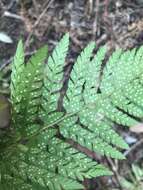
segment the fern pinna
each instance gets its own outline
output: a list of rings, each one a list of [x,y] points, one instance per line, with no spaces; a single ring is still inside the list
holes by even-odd
[[[63,112],[57,109],[60,96],[60,91],[63,86],[63,68],[65,64],[65,58],[67,54],[69,42],[69,36],[67,33],[57,45],[52,54],[48,59],[48,63],[44,64],[47,54],[47,47],[42,48],[25,63],[23,46],[22,41],[19,42],[12,66],[11,85],[11,105],[12,119],[9,131],[0,136],[0,189],[5,190],[73,190],[84,189],[82,182],[85,178],[91,178],[99,176],[112,174],[108,169],[80,151],[79,146],[88,150],[117,159],[124,159],[124,155],[120,151],[120,149],[127,149],[128,145],[124,141],[114,130],[112,126],[115,123],[126,126],[132,126],[138,123],[139,119],[143,117],[143,65],[142,63],[143,47],[124,52],[121,50],[116,50],[111,56],[104,67],[104,69],[102,63],[105,57],[106,51],[106,46],[100,48],[94,57],[93,52],[95,44],[91,43],[82,51],[72,69],[68,83],[68,88],[63,99]]]

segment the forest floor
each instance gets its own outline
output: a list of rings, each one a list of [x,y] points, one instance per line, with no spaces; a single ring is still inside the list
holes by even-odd
[[[6,34],[12,39],[12,43],[5,43],[0,41],[0,70],[6,73],[4,77],[8,78],[8,70],[14,54],[18,40],[22,37],[24,39],[25,45],[26,56],[32,55],[36,49],[44,44],[48,44],[50,53],[57,42],[65,32],[69,32],[71,40],[70,47],[70,51],[68,57],[68,62],[72,64],[80,51],[89,41],[96,41],[96,49],[105,44],[107,45],[109,54],[117,48],[121,48],[125,50],[134,48],[135,47],[140,47],[143,43],[143,0],[65,0],[0,0],[0,32],[4,32]],[[134,164],[143,165],[143,151],[142,147],[143,143],[143,134],[136,135],[127,129],[122,130],[119,126],[119,132],[125,139],[130,146],[130,149],[124,154],[127,156],[127,160],[123,161],[117,161],[107,158],[101,158],[101,162],[103,162],[110,167],[114,174],[114,177],[103,177],[95,180],[95,179],[85,181],[85,190],[126,190],[121,186],[120,179],[131,172],[131,165]],[[3,84],[3,88],[7,88],[7,84]]]

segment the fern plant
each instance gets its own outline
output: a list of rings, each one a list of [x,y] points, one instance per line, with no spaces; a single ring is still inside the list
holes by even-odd
[[[112,173],[105,167],[91,158],[81,151],[84,148],[102,155],[109,156],[116,159],[125,159],[120,149],[127,149],[128,145],[124,141],[114,130],[112,126],[115,123],[126,126],[131,126],[137,124],[139,119],[143,116],[143,65],[142,63],[143,47],[124,52],[120,50],[115,51],[111,56],[103,70],[101,72],[102,65],[106,52],[106,46],[100,48],[94,57],[93,52],[95,44],[91,43],[81,52],[76,61],[71,72],[66,93],[62,100],[63,104],[63,111],[58,110],[59,99],[61,99],[60,93],[63,86],[63,70],[68,49],[69,43],[69,36],[67,33],[60,41],[49,58],[46,65],[44,62],[47,57],[47,48],[46,46],[38,50],[36,54],[32,56],[25,65],[23,45],[22,41],[19,42],[12,66],[11,83],[10,87],[11,91],[11,109],[12,119],[10,129],[1,135],[0,142],[0,189],[5,190],[73,190],[84,189],[81,182],[86,178],[91,178],[104,175],[111,175]]]

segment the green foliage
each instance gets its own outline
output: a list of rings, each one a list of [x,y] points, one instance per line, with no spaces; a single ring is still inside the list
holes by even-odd
[[[124,141],[114,130],[112,126],[115,123],[127,126],[131,126],[138,123],[138,119],[143,116],[143,71],[142,57],[143,51],[143,47],[125,52],[121,50],[115,51],[107,62],[102,72],[102,63],[106,54],[106,47],[102,46],[94,57],[93,52],[95,44],[91,43],[84,49],[78,57],[72,69],[68,83],[68,88],[63,99],[63,103],[64,111],[58,111],[58,104],[61,90],[63,86],[63,79],[65,60],[67,54],[69,42],[69,36],[67,33],[57,45],[52,54],[48,59],[48,64],[43,64],[47,57],[47,48],[44,47],[38,50],[36,54],[32,56],[25,65],[24,54],[22,41],[19,42],[12,66],[11,83],[10,87],[11,91],[12,119],[10,131],[0,138],[0,187],[4,190],[44,190],[48,189],[53,190],[76,190],[84,188],[81,182],[86,178],[91,178],[99,176],[112,174],[109,170],[85,154],[89,151],[119,159],[125,159],[120,150],[129,148]]]
[[[121,183],[122,187],[126,190],[142,190],[143,188],[143,169],[141,168],[137,165],[134,165],[133,163],[132,168],[132,169],[127,179],[127,177],[123,178],[121,178]]]

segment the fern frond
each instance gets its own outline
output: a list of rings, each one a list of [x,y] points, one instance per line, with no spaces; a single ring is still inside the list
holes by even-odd
[[[18,91],[20,90],[17,88],[20,84],[22,80],[22,75],[24,68],[24,50],[22,40],[20,40],[18,44],[16,54],[15,54],[12,66],[11,83],[10,87],[11,91],[11,99],[13,106],[14,104],[13,109],[17,110],[17,112],[19,111],[19,107],[17,106],[16,105],[17,101],[21,100],[21,97]]]
[[[84,98],[85,104],[91,103],[89,104],[93,103],[91,102],[95,103],[96,94],[99,86],[100,86],[101,71],[102,61],[104,60],[106,53],[106,47],[104,46],[100,48],[97,53],[94,57],[90,62],[88,65],[88,70],[87,68],[85,78],[86,80],[84,93],[83,96],[84,94]],[[91,77],[92,75],[92,79]]]
[[[63,37],[57,45],[52,54],[48,59],[47,65],[46,65],[45,69],[44,84],[42,96],[41,110],[40,115],[41,119],[45,122],[49,121],[50,118],[53,118],[58,119],[55,116],[56,113],[52,113],[57,110],[57,106],[59,95],[59,91],[61,88],[63,84],[62,85],[63,73],[63,69],[65,62],[65,58],[67,54],[69,43],[69,34],[67,34],[63,36]]]
[[[110,156],[114,158],[118,158],[123,159],[124,157],[117,149],[112,146],[124,148],[128,147],[126,143],[108,126],[106,132],[100,128],[100,123],[105,119],[107,112],[104,113],[101,106],[106,100],[102,99],[101,95],[96,93],[99,81],[102,61],[104,59],[106,51],[106,47],[102,47],[97,54],[97,58],[95,57],[90,61],[91,54],[94,47],[92,43],[91,45],[87,46],[87,51],[90,51],[90,53],[88,52],[87,60],[90,62],[86,69],[86,61],[84,66],[78,68],[78,63],[79,62],[75,63],[73,70],[71,74],[71,79],[69,82],[69,87],[67,92],[67,96],[69,101],[65,98],[64,103],[66,109],[69,110],[70,105],[74,111],[78,109],[77,115],[78,119],[73,123],[73,118],[71,118],[71,122],[67,121],[63,121],[60,125],[60,131],[63,136],[68,139],[71,139],[77,142],[81,145],[93,151],[95,151],[101,154]],[[76,69],[79,71],[77,72],[84,76],[79,76],[75,77]],[[94,109],[91,109],[89,104],[92,104],[95,103]],[[80,89],[77,90],[76,87],[78,83],[81,84]],[[84,56],[87,56],[84,53],[83,57],[82,63],[86,58]],[[109,135],[111,138],[111,134],[114,135],[115,139],[109,138]],[[118,113],[118,118],[120,114],[121,119],[125,116]],[[74,89],[78,95],[76,96],[74,94]],[[106,123],[102,122],[102,125],[107,126]],[[99,115],[103,116],[100,121]],[[79,125],[77,120],[80,119]],[[74,81],[74,86],[72,82],[72,81]],[[71,89],[70,85],[73,85]],[[77,102],[76,100],[77,96],[78,97]],[[78,104],[81,106],[79,108]],[[86,123],[83,121],[88,121]],[[72,89],[72,91],[69,90]],[[91,62],[91,67],[90,65]],[[84,89],[83,87],[84,84]],[[73,103],[72,101],[73,98]]]
[[[134,115],[134,116],[139,118],[143,117],[143,111],[140,106],[142,105],[140,101],[138,105],[137,106],[135,102],[133,102],[133,95],[132,98],[132,103],[129,98],[130,95],[128,94],[123,93],[125,94],[121,93],[123,92],[118,91],[118,95],[117,93],[115,93],[110,97],[112,97],[112,101],[114,105],[119,107],[121,109],[125,111],[125,112],[131,114],[129,115]],[[137,100],[135,97],[136,101],[137,103]],[[141,94],[141,91],[140,92]]]
[[[88,65],[90,61],[90,59],[92,55],[93,50],[95,46],[95,44],[94,43],[90,43],[81,53],[78,57],[76,62],[70,75],[71,79],[68,84],[68,88],[65,99],[64,100],[64,105],[66,109],[69,112],[75,112],[79,111],[82,107],[83,106],[82,95],[83,86],[85,82],[85,75],[87,71]]]
[[[13,76],[11,81],[12,99],[12,106],[13,108],[12,117],[14,124],[15,127],[20,129],[23,132],[27,130],[28,132],[28,124],[30,128],[30,125],[34,123],[38,116],[38,113],[40,104],[41,94],[42,94],[41,90],[43,83],[43,72],[44,66],[43,61],[45,60],[47,53],[47,47],[43,47],[36,52],[36,54],[31,57],[27,64],[23,64],[22,69],[19,65],[19,64],[17,56],[17,53],[14,59],[14,72],[16,76],[17,77],[19,76],[20,78],[15,78],[14,80]],[[20,41],[20,47],[22,50],[22,44]],[[17,88],[14,92],[13,88]],[[21,122],[22,124],[24,126],[21,126]],[[22,127],[25,126],[24,128]]]
[[[12,188],[15,189],[21,185],[21,189],[29,190],[28,188],[34,189],[35,188],[45,189],[47,188],[55,190],[59,189],[60,190],[64,189],[67,190],[81,189],[84,187],[76,180],[83,180],[86,176],[86,178],[90,178],[94,176],[108,175],[111,174],[106,168],[94,162],[84,154],[80,153],[68,144],[63,142],[59,139],[55,138],[56,130],[50,129],[43,132],[39,135],[37,139],[33,139],[32,145],[29,146],[28,143],[23,149],[18,144],[18,149],[13,151],[11,155],[11,159],[9,161],[7,158],[7,152],[1,156],[3,160],[5,160],[3,167],[2,165],[3,170],[2,177],[3,181],[7,181],[7,185],[13,181],[13,185]],[[4,184],[5,188],[10,186],[7,186]]]
[[[87,130],[80,127],[82,126],[76,125],[72,126],[71,125],[69,130],[67,130],[67,127],[70,127],[61,125],[61,129],[60,131],[63,136],[68,139],[72,139],[77,142],[81,145],[87,148],[92,151],[97,152],[102,155],[106,155],[112,157],[112,158],[123,159],[125,158],[122,154],[102,139],[99,137],[98,137],[91,132],[90,132]]]
[[[106,51],[106,46],[100,48],[95,56],[92,55],[95,44],[91,43],[81,52],[76,61],[71,72],[67,91],[62,103],[66,112],[58,112],[58,103],[60,95],[60,90],[62,89],[63,69],[68,48],[69,42],[69,36],[67,33],[58,44],[49,58],[47,64],[43,64],[47,54],[47,48],[45,47],[39,50],[35,55],[31,57],[27,64],[24,64],[24,54],[22,41],[19,42],[12,68],[11,85],[12,119],[12,129],[9,134],[0,140],[0,163],[1,173],[0,188],[8,190],[17,190],[21,189],[26,190],[79,190],[84,188],[81,182],[86,178],[90,178],[105,175],[111,175],[111,172],[106,168],[79,151],[78,147],[99,153],[103,155],[118,159],[125,159],[119,149],[127,149],[128,147],[123,138],[118,135],[113,127],[114,123],[129,126],[135,125],[143,115],[143,55],[143,47],[129,51],[116,50],[111,56],[104,67],[102,63],[105,59]],[[72,144],[75,143],[77,147]]]
[[[142,85],[140,84],[142,80],[138,79],[141,76],[143,67],[142,63],[142,59],[141,52],[143,52],[143,51],[142,47],[138,50],[133,49],[132,51],[129,51],[122,54],[118,61],[118,64],[114,67],[106,79],[107,74],[104,76],[103,74],[103,80],[101,83],[101,88],[102,94],[107,94],[107,88],[110,94],[107,100],[104,104],[102,109],[105,114],[106,111],[106,116],[113,121],[114,121],[120,124],[128,126],[132,126],[138,122],[133,118],[136,117],[141,118],[143,113],[141,106],[142,104],[142,97]],[[141,101],[137,102],[139,98]],[[138,62],[135,61],[138,60]]]

